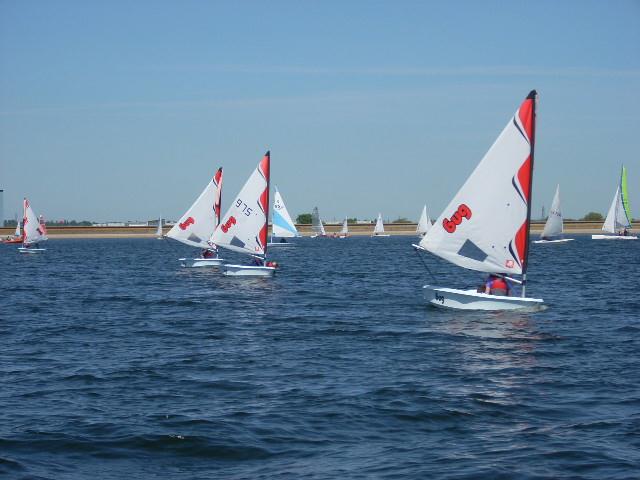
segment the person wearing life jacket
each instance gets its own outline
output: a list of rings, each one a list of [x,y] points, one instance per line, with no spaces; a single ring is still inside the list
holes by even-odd
[[[510,287],[507,281],[502,277],[494,274],[490,274],[485,284],[485,289],[484,293],[492,295],[503,296],[508,296],[510,293]]]
[[[202,258],[204,259],[213,258],[215,253],[213,250],[209,249],[203,249],[202,254]]]
[[[278,268],[278,263],[274,261],[267,261],[266,264],[267,268],[268,267]]]

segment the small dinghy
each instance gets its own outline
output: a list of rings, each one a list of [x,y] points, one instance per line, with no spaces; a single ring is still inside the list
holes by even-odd
[[[384,226],[381,213],[379,213],[377,219],[372,236],[373,237],[390,237],[389,233],[385,235]]]
[[[44,253],[47,249],[39,247],[39,243],[48,240],[46,233],[46,227],[43,218],[38,218],[31,207],[27,198],[24,198],[23,205],[24,214],[23,221],[23,246],[18,248],[18,252],[24,254],[39,254]]]
[[[156,239],[161,240],[165,240],[166,238],[163,234],[162,220],[162,216],[160,216],[158,222],[158,224],[156,232]]]
[[[14,244],[23,243],[23,239],[20,226],[20,220],[16,220],[16,228],[13,236],[11,237],[7,237],[6,239],[2,240],[2,243],[9,244]]]
[[[170,230],[166,236],[187,245],[202,249],[201,257],[179,258],[182,266],[190,268],[201,267],[218,267],[224,263],[224,259],[218,257],[217,248],[211,239],[220,219],[223,169],[219,168],[216,173],[200,195],[193,204],[174,226]]]
[[[270,241],[268,244],[269,247],[297,247],[294,243],[287,241],[286,238],[295,238],[300,236],[290,216],[278,189],[275,188],[273,208],[272,219],[272,233]],[[274,242],[274,237],[281,239],[278,241]]]
[[[602,228],[602,230],[613,235],[598,234],[592,235],[592,240],[637,240],[638,237],[630,234],[631,222],[632,217],[630,211],[628,197],[626,168],[623,165],[619,184],[614,195],[613,200]]]
[[[274,275],[276,268],[274,263],[266,261],[267,251],[267,240],[269,204],[270,152],[267,152],[232,203],[213,235],[212,240],[217,246],[251,256],[254,264],[250,265],[227,264],[223,265],[223,273],[227,276],[250,277],[270,277]]]
[[[420,238],[422,237],[428,232],[432,225],[432,222],[427,211],[426,205],[424,205],[423,209],[420,216],[417,226],[416,232]]]
[[[560,207],[560,202],[559,185],[558,185],[554,196],[549,214],[542,233],[539,240],[534,241],[533,243],[540,244],[551,244],[566,243],[575,239],[562,237],[563,231],[563,219]]]
[[[337,233],[336,237],[339,238],[346,238],[349,236],[348,223],[348,219],[346,216],[340,231]]]
[[[319,215],[318,207],[316,205],[312,212],[312,229],[313,233],[309,238],[325,237],[327,236],[324,227],[323,223]]]
[[[500,277],[506,284],[507,279],[522,284],[522,297],[493,295],[472,290],[465,290],[427,285],[423,287],[424,298],[430,305],[458,310],[501,310],[540,309],[544,303],[542,299],[526,297],[526,271],[528,263],[530,215],[534,155],[536,92],[532,90],[495,142],[442,214],[425,235],[419,245],[414,245],[417,249],[430,252],[458,266]],[[522,275],[522,281],[513,280],[510,275]]]

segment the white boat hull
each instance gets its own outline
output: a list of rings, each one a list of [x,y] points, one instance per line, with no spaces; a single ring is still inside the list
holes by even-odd
[[[206,267],[218,267],[224,264],[225,259],[219,258],[180,258],[179,260],[182,266],[187,268]]]
[[[268,243],[267,246],[270,247],[285,247],[283,248],[290,247],[296,247],[298,246],[293,243],[289,242],[276,242],[272,243]]]
[[[226,276],[259,277],[272,277],[276,271],[275,267],[244,265],[239,265],[227,264],[223,266],[223,274]]]
[[[19,253],[28,254],[41,254],[45,252],[47,250],[44,248],[33,248],[19,247],[18,249]]]
[[[637,236],[633,236],[629,235],[625,236],[619,235],[605,235],[600,234],[596,235],[592,235],[591,239],[596,240],[637,240],[638,238]]]
[[[564,243],[569,242],[575,240],[571,238],[566,238],[564,239],[544,240],[539,240],[533,241],[533,243],[540,244],[559,243]]]
[[[372,237],[389,237],[392,235],[388,234],[373,234]]]
[[[509,310],[540,310],[545,302],[541,299],[522,297],[500,296],[479,293],[475,290],[461,290],[450,288],[441,288],[428,285],[424,285],[423,290],[425,300],[430,304],[437,307],[461,310],[498,311]]]

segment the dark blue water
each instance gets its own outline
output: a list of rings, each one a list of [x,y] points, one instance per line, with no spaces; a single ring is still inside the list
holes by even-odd
[[[453,313],[424,306],[420,287],[430,279],[410,245],[414,238],[301,239],[299,249],[273,252],[283,267],[274,279],[244,280],[221,277],[215,270],[181,269],[175,259],[193,250],[163,240],[51,240],[44,256],[19,256],[13,246],[0,246],[2,306],[0,317],[0,473],[7,478],[303,479],[400,478],[626,479],[640,477],[640,242],[596,242],[583,237],[567,245],[533,245],[530,261],[530,295],[543,297],[550,308],[540,313]],[[426,256],[427,262],[445,286],[474,286],[481,277]]]

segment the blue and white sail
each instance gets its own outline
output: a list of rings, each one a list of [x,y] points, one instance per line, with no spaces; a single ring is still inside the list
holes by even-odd
[[[277,188],[275,188],[274,201],[272,219],[272,235],[276,237],[284,237],[288,238],[300,236],[289,214],[282,198]]]

